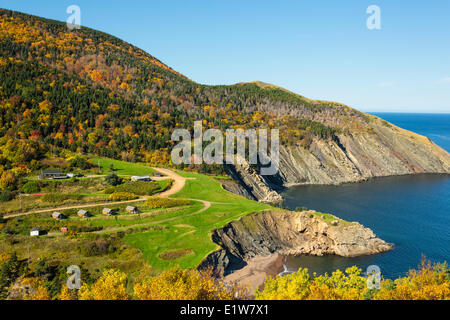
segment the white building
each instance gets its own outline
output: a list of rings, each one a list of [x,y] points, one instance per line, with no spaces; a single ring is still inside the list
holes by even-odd
[[[151,181],[151,180],[150,176],[132,176],[131,179],[131,181],[135,182],[138,181]]]
[[[30,234],[30,236],[39,236],[43,235],[43,233],[41,229],[36,227],[36,228],[31,229]]]

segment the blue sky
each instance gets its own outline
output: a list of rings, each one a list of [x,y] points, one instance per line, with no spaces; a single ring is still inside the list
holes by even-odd
[[[450,0],[420,1],[390,1],[370,0],[315,1],[215,0],[108,1],[60,0],[56,1],[0,0],[0,7],[65,21],[69,18],[65,8],[76,3],[81,9],[81,24],[112,34],[143,49],[193,80],[205,84],[228,84],[256,80],[272,83],[311,98],[338,101],[363,111],[398,112],[450,112]],[[369,16],[366,12],[368,5],[378,5],[381,10],[381,30],[367,30],[366,21]]]

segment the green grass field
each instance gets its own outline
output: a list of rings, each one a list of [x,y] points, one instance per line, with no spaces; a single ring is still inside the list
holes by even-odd
[[[125,161],[116,160],[105,158],[100,158],[96,157],[90,159],[90,162],[96,166],[100,165],[101,169],[101,174],[105,174],[116,173],[117,175],[142,176],[148,175],[152,176],[156,171],[147,166],[134,163],[125,162]],[[109,170],[112,163],[114,170]]]
[[[224,190],[219,182],[208,176],[192,173],[178,172],[181,176],[192,178],[196,180],[187,180],[184,188],[172,198],[183,198],[198,199],[213,202],[210,208],[200,213],[182,216],[168,222],[161,223],[169,229],[151,231],[126,235],[124,239],[129,244],[141,250],[146,261],[155,269],[162,270],[178,265],[183,268],[194,268],[211,252],[217,249],[217,245],[211,241],[211,231],[243,216],[247,214],[273,208],[268,205],[249,200]],[[191,249],[194,253],[170,261],[164,260],[159,257],[163,253],[183,249]]]
[[[54,221],[51,217],[51,212],[30,215],[14,219],[9,223],[8,227],[18,231],[20,236],[27,241],[32,239],[28,238],[28,233],[31,227],[39,226],[52,232],[56,235],[62,226],[97,228],[99,233],[112,234],[122,231],[135,231],[125,234],[123,239],[126,243],[142,252],[143,259],[148,262],[155,271],[161,271],[177,265],[183,268],[194,268],[211,252],[219,248],[211,239],[211,233],[214,229],[222,227],[228,223],[250,213],[274,208],[268,205],[252,201],[224,190],[219,182],[213,176],[184,172],[177,172],[182,176],[193,180],[186,180],[184,188],[172,198],[201,200],[210,202],[210,207],[206,209],[205,204],[200,201],[193,201],[192,205],[163,209],[152,209],[147,207],[145,201],[136,202],[131,205],[138,207],[140,214],[129,214],[124,211],[127,204],[105,205],[87,208],[93,216],[89,218],[81,218],[76,215],[78,209],[58,210],[67,216],[68,220]],[[73,182],[68,181],[57,184],[51,183],[45,192],[75,193],[82,194],[87,198],[95,196],[107,200],[101,189],[105,186],[102,178],[96,180]],[[156,171],[143,165],[102,158],[94,158],[90,161],[95,164],[99,162],[102,169],[102,174],[111,174],[110,165],[113,164],[114,172],[119,175],[151,175]],[[103,207],[118,208],[118,215],[111,217],[102,215],[101,211]],[[157,181],[161,191],[167,189],[170,180]],[[81,237],[89,236],[90,230]]]

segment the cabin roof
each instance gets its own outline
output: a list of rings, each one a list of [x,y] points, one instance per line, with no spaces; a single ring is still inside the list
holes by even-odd
[[[61,174],[61,171],[59,170],[42,170],[42,173],[45,174]]]

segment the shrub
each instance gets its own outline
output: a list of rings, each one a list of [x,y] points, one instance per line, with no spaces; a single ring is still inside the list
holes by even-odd
[[[114,173],[113,174],[109,174],[105,179],[105,180],[109,185],[114,186],[120,185],[122,183],[122,179],[119,177]]]
[[[113,201],[120,201],[133,200],[138,198],[138,196],[132,193],[126,192],[115,192],[111,194],[110,194],[108,198]]]
[[[6,202],[14,199],[14,195],[11,191],[7,190],[4,190],[0,192],[0,202]]]
[[[30,181],[26,183],[22,186],[22,192],[28,194],[36,193],[40,191],[40,188],[37,182],[33,181]]]
[[[75,168],[79,168],[83,170],[85,170],[91,168],[92,166],[85,158],[78,156],[75,157],[69,161],[69,163],[70,167]]]
[[[108,269],[104,270],[102,275],[96,282],[89,286],[88,284],[83,284],[78,292],[79,296],[78,295],[79,300],[126,300],[131,299],[126,289],[127,281],[127,275],[124,273],[117,270]]]
[[[148,207],[152,209],[161,208],[168,208],[180,206],[191,205],[193,201],[187,200],[177,199],[157,198],[149,198],[146,203],[147,207]]]
[[[82,246],[80,246],[81,253],[85,256],[89,257],[96,256],[100,256],[110,254],[116,251],[117,249],[115,244],[113,240],[109,239],[101,238],[99,238],[94,241],[85,241]]]
[[[344,273],[338,270],[329,275],[310,275],[307,269],[300,269],[295,273],[279,277],[268,277],[262,290],[257,289],[255,293],[256,300],[358,300],[362,299],[385,300],[450,300],[450,270],[446,264],[440,264],[432,265],[424,260],[419,270],[411,270],[407,276],[394,280],[386,279],[381,281],[380,289],[367,287],[368,279],[357,266],[349,267]]]
[[[103,190],[103,193],[107,194],[111,194],[115,192],[116,190],[116,188],[112,186],[108,187]]]
[[[141,282],[136,283],[134,287],[134,295],[139,300],[232,300],[238,297],[242,299],[246,297],[246,291],[235,286],[226,287],[223,282],[214,278],[211,272],[206,271],[188,270],[183,270],[178,267],[165,271],[156,277],[150,277]]]

